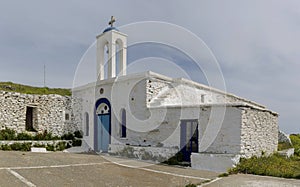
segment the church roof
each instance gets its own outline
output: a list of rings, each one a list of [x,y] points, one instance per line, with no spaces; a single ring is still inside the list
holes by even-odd
[[[85,85],[74,88],[73,87],[73,91],[77,91],[84,90],[91,87],[96,87],[100,85],[107,84],[114,84],[116,80],[117,81],[124,81],[134,79],[141,79],[139,80],[146,78],[158,79],[176,85],[176,84],[181,86],[180,87],[176,87],[176,92],[180,92],[185,90],[189,87],[193,88],[197,90],[202,90],[217,94],[226,96],[227,98],[231,98],[237,101],[233,101],[228,103],[217,103],[201,104],[201,106],[211,106],[213,105],[215,106],[220,105],[246,107],[252,107],[260,110],[267,111],[277,115],[277,113],[268,109],[264,106],[255,102],[242,98],[230,93],[214,88],[208,86],[203,84],[182,78],[173,78],[163,75],[149,71],[146,72],[144,72],[126,75],[127,76],[122,76],[115,78],[111,78],[107,79],[97,82],[90,83]],[[190,105],[189,103],[185,103],[184,106],[181,103],[180,107],[191,107],[200,106],[199,104]],[[164,105],[161,107],[177,107],[177,105]],[[158,106],[150,106],[153,108],[158,108],[162,106],[156,107]],[[197,94],[196,91],[195,94]],[[181,94],[184,95],[184,93]]]
[[[113,30],[120,31],[115,27],[110,27],[106,28],[103,32],[103,33]]]

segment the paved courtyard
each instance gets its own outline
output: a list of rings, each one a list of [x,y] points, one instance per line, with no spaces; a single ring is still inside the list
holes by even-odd
[[[300,186],[300,180],[291,180],[267,177],[263,177],[248,175],[235,175],[223,178],[218,178],[219,173],[195,170],[188,168],[184,168],[161,165],[154,165],[149,163],[100,155],[61,153],[63,152],[45,153],[17,152],[6,152],[0,151],[0,186],[91,186],[133,186],[184,186],[189,183],[200,184],[204,186]]]

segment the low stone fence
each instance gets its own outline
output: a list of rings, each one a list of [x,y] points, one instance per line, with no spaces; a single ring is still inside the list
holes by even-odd
[[[289,158],[294,155],[294,153],[295,149],[293,148],[289,148],[291,149],[281,150],[283,151],[278,151],[278,154],[287,157],[285,158]]]
[[[111,144],[110,146],[109,144],[109,153],[113,155],[123,156],[125,157],[132,158],[136,158],[142,160],[150,160],[158,162],[162,162],[166,161],[177,154],[179,150],[178,148],[154,147],[142,146],[118,145],[115,145]]]

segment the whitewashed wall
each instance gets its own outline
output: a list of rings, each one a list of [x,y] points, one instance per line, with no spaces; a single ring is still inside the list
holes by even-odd
[[[241,109],[234,107],[221,107],[215,106],[214,108],[210,107],[202,107],[200,115],[199,143],[200,141],[199,148],[200,152],[212,153],[235,154],[239,153],[241,149],[240,145],[241,143]],[[224,111],[224,118],[218,120],[213,118],[212,110],[216,110],[221,115]]]

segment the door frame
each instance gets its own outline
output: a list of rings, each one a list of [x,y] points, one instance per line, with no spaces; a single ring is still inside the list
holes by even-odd
[[[104,115],[109,115],[109,145],[111,142],[111,109],[112,111],[111,106],[109,100],[105,98],[99,98],[95,104],[94,113],[95,118],[94,116],[94,150],[97,152],[99,152],[98,147],[99,147],[98,144],[99,140],[98,133],[98,116],[99,116],[102,114],[98,115],[97,113],[97,109],[99,106],[100,105],[104,103],[109,106],[109,112]]]
[[[183,161],[191,162],[190,157],[192,152],[198,152],[199,148],[199,124],[198,119],[187,119],[183,120],[180,120],[180,151],[183,155]],[[190,138],[187,142],[187,122],[191,122],[191,127]],[[193,139],[196,143],[196,150],[193,151],[192,148]],[[195,123],[196,121],[196,127],[194,133],[192,129],[194,121]],[[196,137],[193,137],[195,132],[196,132]],[[189,149],[187,151],[187,145]],[[197,140],[194,140],[195,139]]]

